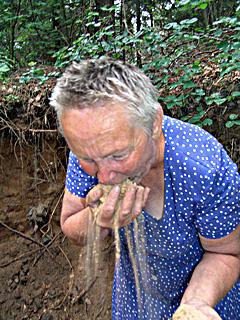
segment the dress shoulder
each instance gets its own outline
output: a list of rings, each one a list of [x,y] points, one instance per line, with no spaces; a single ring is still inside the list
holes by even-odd
[[[66,183],[66,189],[72,194],[79,197],[84,198],[85,198],[87,194],[92,187],[98,183],[98,179],[95,177],[89,175],[82,169],[76,156],[70,151],[69,156],[67,169],[66,180],[65,185]]]
[[[183,211],[184,217],[194,222],[199,233],[206,238],[220,238],[226,236],[236,228],[240,221],[239,209],[240,207],[240,177],[237,171],[237,167],[230,158],[220,143],[209,133],[197,126],[186,123],[176,119],[168,118],[165,124],[164,131],[166,142],[166,164],[168,168],[174,193],[175,203],[178,208]],[[186,213],[183,208],[187,208]]]

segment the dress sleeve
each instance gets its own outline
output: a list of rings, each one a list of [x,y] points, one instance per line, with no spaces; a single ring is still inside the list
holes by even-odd
[[[198,206],[195,221],[195,225],[201,236],[212,239],[222,238],[234,231],[240,222],[240,177],[237,171],[237,167],[229,157],[224,149],[221,152],[221,158],[220,163],[217,169],[215,169],[206,191],[206,199]]]
[[[90,176],[82,169],[76,156],[70,151],[69,156],[67,169],[66,180],[66,189],[72,194],[79,197],[84,198],[85,198],[87,194],[92,187],[98,183],[98,181],[96,177]]]

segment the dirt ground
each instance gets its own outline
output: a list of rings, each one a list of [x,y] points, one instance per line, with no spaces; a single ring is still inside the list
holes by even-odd
[[[14,138],[14,130],[11,137],[9,133],[0,135],[0,277],[0,320],[20,320],[24,319],[39,320],[107,320],[111,319],[111,293],[114,264],[114,247],[112,239],[107,239],[102,245],[100,266],[97,273],[91,275],[87,283],[86,260],[86,248],[80,248],[70,242],[61,232],[59,222],[61,203],[64,187],[66,160],[66,146],[55,137],[56,133],[44,134],[44,137],[34,133],[27,141],[20,143],[18,136]],[[239,158],[239,128],[233,128],[229,131],[220,127],[215,130],[215,135],[227,148],[229,154],[240,167]]]
[[[22,146],[2,136],[0,143],[0,202],[1,206],[0,217],[0,320],[13,320],[30,319],[53,320],[70,319],[86,320],[99,319],[106,320],[111,319],[111,292],[114,263],[114,247],[111,239],[107,239],[102,245],[101,254],[102,261],[97,274],[92,276],[87,284],[86,277],[86,248],[80,248],[70,242],[61,232],[59,224],[59,218],[64,185],[66,154],[66,149],[54,143],[54,137],[38,144],[33,138],[32,144]]]

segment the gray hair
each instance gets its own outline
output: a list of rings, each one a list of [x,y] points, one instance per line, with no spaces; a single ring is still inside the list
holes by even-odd
[[[119,102],[125,107],[130,117],[138,127],[142,127],[148,135],[151,135],[153,123],[157,112],[160,106],[157,100],[157,91],[147,76],[139,69],[135,66],[118,61],[106,58],[98,59],[84,60],[78,63],[74,62],[66,70],[58,80],[50,99],[50,104],[54,107],[58,117],[59,123],[63,112],[69,109],[73,109],[91,108],[98,105],[103,102]]]

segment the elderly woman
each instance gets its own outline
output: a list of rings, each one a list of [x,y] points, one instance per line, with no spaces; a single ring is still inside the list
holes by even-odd
[[[130,185],[125,194],[119,215],[119,231],[121,246],[120,260],[116,267],[114,281],[112,319],[170,319],[180,304],[191,306],[208,319],[214,319],[237,320],[240,316],[240,284],[239,277],[240,263],[239,192],[239,178],[235,165],[215,138],[199,127],[163,115],[162,109],[157,100],[156,91],[148,78],[136,67],[117,61],[105,59],[74,62],[58,81],[51,99],[51,104],[55,107],[61,128],[70,149],[65,191],[61,216],[61,224],[63,232],[74,241],[81,243],[85,241],[92,208],[102,195],[101,190],[90,190],[98,183],[113,185],[99,215],[98,223],[103,239],[113,228],[113,217],[120,191],[119,185],[126,179],[134,180],[137,184]],[[133,234],[134,218],[141,227],[145,253],[144,260],[140,248],[134,247],[134,257],[138,266],[147,265],[147,275],[138,267],[138,287],[136,281],[126,239],[126,228]]]

